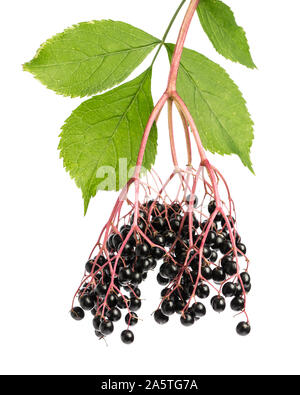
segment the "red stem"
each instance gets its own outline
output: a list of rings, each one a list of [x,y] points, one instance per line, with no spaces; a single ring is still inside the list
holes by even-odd
[[[191,0],[190,4],[188,8],[180,30],[175,48],[173,55],[170,71],[168,83],[167,90],[172,97],[173,92],[176,92],[176,85],[179,67],[183,49],[186,38],[192,19],[197,8],[200,0]]]

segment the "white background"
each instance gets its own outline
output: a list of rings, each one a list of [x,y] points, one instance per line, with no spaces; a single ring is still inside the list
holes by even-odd
[[[29,74],[22,71],[22,63],[31,59],[41,43],[54,34],[77,22],[106,18],[126,21],[160,38],[180,0],[113,0],[68,0],[20,1],[12,0],[2,5],[1,36],[1,145],[0,149],[1,173],[1,279],[0,372],[12,374],[289,374],[300,374],[299,313],[299,285],[300,273],[299,250],[299,79],[299,21],[300,1],[258,0],[226,0],[234,9],[238,23],[245,28],[258,70],[252,71],[224,59],[215,52],[195,17],[186,45],[203,53],[226,68],[243,92],[255,123],[255,138],[252,155],[256,176],[251,175],[236,157],[208,156],[229,181],[238,210],[240,230],[247,245],[252,265],[253,290],[248,305],[253,330],[249,338],[240,338],[234,333],[237,322],[230,311],[220,316],[212,312],[191,328],[181,327],[177,316],[165,327],[157,326],[150,315],[158,303],[159,290],[153,276],[143,288],[143,296],[146,300],[140,313],[144,320],[135,329],[136,342],[128,348],[119,341],[119,334],[125,325],[120,323],[107,345],[95,338],[90,319],[77,323],[69,317],[71,299],[83,272],[83,265],[113,204],[112,194],[101,193],[93,200],[85,218],[80,192],[64,170],[57,150],[59,129],[70,113],[82,100],[61,97],[47,89]],[[164,88],[168,65],[166,54],[162,52],[154,68],[153,93],[156,100]],[[167,137],[166,118],[164,113],[159,123],[159,149],[156,169],[161,170],[166,157]],[[170,40],[175,41],[182,12],[170,35]],[[145,63],[134,74],[145,68]]]

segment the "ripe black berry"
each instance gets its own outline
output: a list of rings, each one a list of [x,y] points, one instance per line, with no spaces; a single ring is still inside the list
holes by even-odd
[[[192,305],[192,309],[194,312],[196,317],[202,317],[206,315],[206,310],[205,306],[201,303],[197,302]]]
[[[94,260],[92,259],[88,261],[85,266],[85,270],[89,273],[91,273],[94,265]]]
[[[172,218],[170,221],[170,225],[171,229],[175,232],[179,232],[178,231],[180,228],[180,220],[176,219],[177,218]]]
[[[203,252],[203,256],[208,259],[209,257],[210,259],[211,253],[211,249],[209,247],[205,246],[204,245]]]
[[[160,275],[162,274],[158,273],[157,278],[158,285],[159,284],[163,286],[167,285],[168,283],[169,285],[169,279],[162,276]]]
[[[147,264],[147,268],[149,263],[150,266],[150,270],[151,268],[152,270],[156,268],[157,264],[157,262],[152,256],[148,256],[150,257],[146,258]],[[147,269],[149,268],[145,269],[145,270],[149,270]]]
[[[181,205],[178,203],[173,203],[170,207],[169,209],[170,215],[175,212],[176,213],[180,213],[181,211]]]
[[[138,220],[138,226],[140,230],[145,231],[146,227],[146,223],[145,220],[144,220],[140,218]]]
[[[241,285],[242,284],[238,283],[234,285],[236,285],[236,287],[235,296],[239,296],[243,294],[243,290]]]
[[[185,312],[184,315],[181,315],[180,320],[181,324],[184,326],[188,327],[194,324],[194,317],[191,313],[187,312]]]
[[[164,204],[162,204],[158,202],[156,202],[155,208],[155,212],[156,211],[161,214],[165,211],[165,207]]]
[[[105,284],[99,283],[95,289],[95,293],[100,297],[104,297],[106,294],[108,290],[108,285],[104,283]]]
[[[211,300],[211,304],[213,308],[213,310],[219,313],[223,312],[224,311],[226,307],[226,303],[224,298],[220,296],[214,296]]]
[[[132,311],[136,311],[140,309],[141,305],[141,300],[135,297],[131,297],[130,300],[130,310]]]
[[[218,255],[216,251],[215,250],[211,250],[211,254],[209,259],[211,263],[212,262],[216,262],[217,258],[218,260]]]
[[[148,244],[144,243],[137,245],[136,250],[136,256],[140,257],[145,258],[149,255],[150,251]]]
[[[169,288],[164,288],[161,292],[161,297],[163,298],[168,295],[171,291]]]
[[[139,285],[142,281],[143,280],[142,275],[141,273],[137,272],[133,272],[131,276],[131,284],[135,285]]]
[[[91,310],[94,306],[94,298],[89,294],[85,294],[79,298],[79,303],[83,310]]]
[[[144,271],[144,259],[138,259],[134,265],[134,272],[136,272],[142,274]]]
[[[220,249],[220,248],[222,245],[225,239],[223,235],[222,234],[218,234],[215,240],[213,247],[215,249]]]
[[[124,234],[124,236],[128,235],[129,231],[130,233],[131,227],[128,225],[123,225],[122,227],[121,225],[120,232],[123,237]],[[132,216],[132,222],[134,218]]]
[[[101,317],[99,316],[101,315],[96,315],[93,319],[92,323],[93,323],[94,328],[97,330],[99,330],[100,325],[102,321]]]
[[[164,250],[158,247],[152,247],[151,249],[151,253],[152,257],[159,260],[160,259],[164,256]]]
[[[118,299],[116,295],[111,293],[111,294],[108,295],[106,301],[107,305],[111,308],[115,307],[117,305],[118,301]]]
[[[121,255],[125,257],[129,257],[133,253],[133,249],[132,245],[128,242],[123,246],[123,243],[120,243],[118,247],[118,251],[123,247]]]
[[[118,300],[117,305],[120,309],[124,309],[126,308],[126,304],[122,296],[119,296]],[[126,300],[129,305],[129,301],[128,297],[124,296],[124,297]]]
[[[177,298],[174,302],[175,306],[175,312],[179,314],[181,314],[183,309],[184,309],[185,305],[185,304],[182,300],[178,299]]]
[[[222,214],[219,212],[218,212],[215,217],[214,222],[221,222],[223,218]]]
[[[232,276],[236,274],[237,272],[237,264],[232,260],[230,261],[225,262],[223,266],[224,270],[227,275]]]
[[[164,236],[165,235],[157,234],[153,239],[153,243],[160,246],[164,247],[166,242],[166,240]]]
[[[209,287],[205,284],[202,283],[198,285],[196,290],[196,294],[199,298],[204,299],[208,297],[210,293],[210,291]]]
[[[213,281],[217,283],[221,283],[226,279],[226,275],[222,267],[217,267],[213,269],[212,274]]]
[[[160,217],[155,217],[152,221],[151,223],[153,227],[156,231],[163,231],[166,226],[166,220],[164,218]]]
[[[72,307],[71,313],[70,311],[71,316],[74,320],[79,321],[83,319],[85,315],[85,314],[82,308],[78,306],[73,308]]]
[[[201,273],[203,277],[207,280],[213,279],[212,278],[212,271],[210,267],[209,266],[205,266],[201,268]]]
[[[220,248],[221,253],[225,254],[231,251],[233,247],[231,242],[227,240],[224,240],[222,244],[221,244],[219,248]]]
[[[91,310],[91,313],[94,317],[97,313],[97,308],[95,307]]]
[[[245,245],[241,243],[237,243],[236,248],[237,246],[237,249],[241,252],[238,252],[239,255],[246,254],[246,247]]]
[[[113,325],[112,321],[108,320],[103,320],[100,325],[100,332],[104,335],[108,335],[112,333],[114,329],[114,325]]]
[[[176,239],[176,233],[171,230],[166,230],[168,231],[165,231],[164,236],[165,238],[165,242],[166,246],[170,247],[175,241]]]
[[[222,289],[222,292],[225,297],[231,297],[235,295],[236,293],[236,286],[235,284],[231,282],[227,282],[226,285],[225,283]]]
[[[245,284],[244,287],[245,292],[248,293],[250,292],[251,288],[251,283],[247,284]]]
[[[169,278],[168,271],[169,263],[166,262],[162,264],[159,270],[159,274],[163,277],[165,278]]]
[[[250,284],[251,279],[249,274],[246,272],[244,272],[240,274],[241,279],[244,285]]]
[[[120,235],[116,234],[115,233],[112,237],[112,242],[111,242],[114,249],[117,250],[119,245],[120,245],[120,242],[121,244],[123,240],[122,239]]]
[[[172,264],[169,264],[166,270],[167,275],[169,279],[174,279],[178,273],[179,269],[179,266],[174,264],[175,263],[170,263]]]
[[[134,288],[132,293],[132,291],[130,291],[130,296],[133,297],[138,297],[138,299],[141,295],[141,290],[138,288]]]
[[[129,344],[133,343],[134,339],[134,333],[133,335],[132,331],[128,330],[123,330],[125,331],[122,331],[121,335],[121,339],[123,343],[128,344]]]
[[[157,323],[161,325],[165,324],[169,321],[169,317],[163,314],[161,310],[159,309],[157,310],[156,310],[154,314],[154,318]]]
[[[245,322],[241,322],[237,325],[236,330],[236,332],[241,336],[246,336],[250,333],[251,329],[249,323]]]
[[[244,309],[245,303],[243,298],[241,297],[236,297],[233,299],[232,300],[230,305],[232,310],[237,311],[242,311]]]
[[[118,275],[119,279],[120,282],[126,284],[124,283],[128,283],[131,279],[132,272],[130,268],[128,268],[122,267],[120,270]]]
[[[217,236],[216,233],[217,232],[215,232],[211,230],[212,231],[209,231],[206,239],[206,243],[211,245],[214,244],[215,241]]]
[[[132,314],[128,313],[125,317],[125,321],[127,325],[133,326],[137,324],[138,322],[138,317],[136,313],[132,312],[130,313]]]
[[[170,315],[174,314],[175,310],[175,305],[173,301],[171,300],[164,300],[161,306],[162,313],[166,315],[166,316],[170,316]]]
[[[216,202],[213,200],[209,203],[208,208],[208,212],[211,214],[215,211],[216,207]]]
[[[121,315],[122,315],[120,310],[116,307],[112,308],[112,309],[108,311],[106,315],[108,319],[114,322],[116,322],[120,320],[121,319]]]

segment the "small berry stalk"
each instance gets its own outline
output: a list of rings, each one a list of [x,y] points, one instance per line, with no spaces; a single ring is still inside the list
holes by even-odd
[[[220,313],[226,309],[226,298],[232,298],[230,305],[235,312],[244,315],[244,319],[236,326],[237,334],[246,335],[250,332],[249,319],[246,310],[246,296],[251,288],[250,277],[248,273],[249,261],[246,255],[246,249],[237,230],[235,207],[227,184],[222,174],[208,162],[195,122],[187,106],[177,91],[177,78],[185,40],[193,17],[199,4],[199,0],[191,0],[182,24],[174,51],[166,90],[155,106],[147,123],[141,143],[134,174],[122,190],[110,216],[99,237],[86,264],[86,273],[74,296],[70,315],[77,320],[84,318],[84,310],[90,310],[94,316],[93,323],[96,335],[101,339],[113,332],[115,323],[121,319],[123,309],[127,328],[121,334],[121,340],[128,345],[134,341],[134,335],[130,328],[138,323],[139,318],[136,312],[140,309],[142,303],[140,287],[162,259],[156,281],[164,287],[161,293],[161,300],[154,314],[155,322],[164,325],[175,312],[179,314],[181,323],[185,326],[190,326],[206,314],[206,307],[202,302],[213,292],[211,303],[213,310]],[[170,145],[174,169],[164,183],[153,168],[144,178],[141,174],[142,166],[149,135],[165,104],[168,108]],[[186,139],[188,165],[184,168],[180,168],[173,131],[173,114],[174,104],[180,114]],[[193,168],[192,147],[193,143],[198,149],[197,167]],[[80,307],[75,305],[75,301],[78,296]]]

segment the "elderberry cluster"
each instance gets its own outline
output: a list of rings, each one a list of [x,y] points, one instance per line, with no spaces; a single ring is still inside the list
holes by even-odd
[[[130,237],[127,237],[132,229],[134,214],[132,214],[129,224],[122,225],[118,231],[110,234],[106,244],[106,249],[109,253],[108,259],[101,255],[88,261],[85,266],[86,272],[91,274],[93,280],[83,285],[78,293],[79,306],[72,308],[71,315],[76,321],[84,318],[84,310],[90,310],[94,317],[93,322],[96,336],[101,338],[112,333],[114,329],[114,322],[119,321],[122,315],[121,310],[126,308],[125,322],[128,327],[138,324],[138,316],[136,312],[141,308],[141,292],[139,286],[147,277],[148,272],[155,269],[158,260],[164,256],[165,252],[160,246],[163,240],[148,222],[148,218],[158,218],[165,207],[157,203],[150,201],[140,207],[138,219],[138,230],[131,233]],[[121,340],[128,345],[134,341],[134,336],[131,330],[127,329],[121,333]],[[140,235],[145,231],[146,238]],[[156,245],[151,246],[149,241]]]
[[[207,219],[201,222],[197,218],[198,199],[194,196],[193,201],[189,195],[183,202],[174,202],[170,204],[151,200],[139,205],[137,221],[132,213],[128,222],[111,232],[100,255],[88,261],[84,267],[89,275],[89,280],[81,286],[78,292],[79,306],[72,308],[71,315],[76,320],[84,319],[85,311],[91,310],[96,337],[102,338],[114,332],[114,323],[120,320],[122,316],[121,310],[125,310],[125,321],[127,328],[121,334],[121,340],[128,345],[134,341],[134,334],[129,328],[137,324],[139,319],[136,313],[142,306],[140,284],[147,279],[148,272],[155,269],[158,261],[162,260],[157,277],[157,282],[164,287],[161,293],[162,300],[153,317],[158,324],[165,324],[175,312],[179,314],[182,325],[189,326],[206,314],[206,306],[195,298],[202,300],[208,298],[211,292],[212,283],[221,286],[220,292],[211,299],[212,308],[217,312],[225,311],[226,303],[224,296],[232,298],[230,305],[233,310],[239,312],[245,308],[245,294],[251,290],[250,276],[246,270],[239,275],[235,252],[245,257],[246,249],[235,229],[235,219],[230,215],[226,220],[221,213],[216,211],[216,201],[209,202]],[[237,327],[238,334],[247,335],[250,331],[249,322],[240,322]],[[234,236],[235,249],[228,228],[228,222]]]
[[[246,246],[241,242],[241,238],[235,230],[235,219],[229,215],[226,220],[220,212],[216,212],[216,204],[213,199],[208,206],[208,216],[206,220],[200,223],[193,213],[191,222],[189,214],[178,203],[171,206],[174,211],[167,222],[160,218],[160,222],[165,224],[160,229],[163,235],[171,235],[174,242],[165,256],[157,277],[157,281],[161,286],[166,286],[161,292],[162,301],[160,307],[154,314],[155,321],[160,324],[164,324],[169,321],[169,317],[175,313],[180,314],[181,325],[188,326],[193,325],[195,321],[206,315],[206,306],[195,298],[202,300],[208,298],[211,292],[211,284],[215,284],[215,287],[220,287],[218,294],[212,297],[210,302],[213,310],[221,314],[226,308],[226,298],[232,298],[230,304],[231,309],[237,312],[243,311],[245,307],[245,294],[250,292],[251,286],[250,277],[247,271],[238,274],[238,264],[235,257],[234,248],[229,230],[230,226],[236,249],[237,255],[241,257],[246,255]],[[251,328],[248,322],[240,322],[237,326],[236,330],[238,334],[244,336],[250,333]],[[165,242],[161,246],[170,246],[165,236]],[[194,206],[198,205],[198,198],[194,197]],[[169,230],[166,222],[169,224]],[[193,299],[194,303],[190,305]]]

